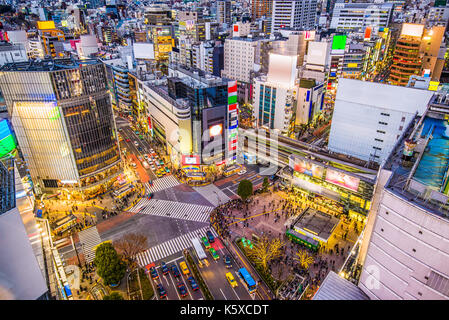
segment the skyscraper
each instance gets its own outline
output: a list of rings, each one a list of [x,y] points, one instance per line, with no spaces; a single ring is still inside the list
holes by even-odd
[[[252,17],[253,21],[254,21],[264,16],[267,17],[271,17],[272,11],[273,0],[253,0],[252,3]]]
[[[77,61],[69,59],[58,59],[9,64],[4,65],[0,70],[0,88],[3,93],[20,148],[28,165],[37,195],[47,190],[72,189],[72,196],[87,196],[95,194],[108,186],[121,170],[121,162],[110,98],[107,88],[105,69],[104,65],[96,60]]]
[[[272,33],[283,28],[288,28],[296,30],[310,30],[314,28],[317,14],[317,0],[295,0],[283,1],[273,0],[272,17]]]

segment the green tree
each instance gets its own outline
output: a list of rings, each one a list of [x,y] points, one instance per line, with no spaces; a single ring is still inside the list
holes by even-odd
[[[122,261],[114,248],[111,243],[108,242],[101,244],[97,247],[94,262],[97,268],[97,273],[103,280],[106,285],[118,284],[125,274],[126,270],[126,264]]]
[[[124,300],[123,296],[118,292],[115,291],[113,292],[109,295],[104,296],[103,299],[104,300]]]
[[[253,194],[253,185],[251,181],[245,179],[241,181],[240,182],[237,191],[237,193],[241,198],[244,201]]]
[[[268,177],[265,177],[263,181],[262,187],[264,192],[267,192],[269,187],[269,182]]]

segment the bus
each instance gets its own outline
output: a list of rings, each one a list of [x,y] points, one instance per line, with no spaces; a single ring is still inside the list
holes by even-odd
[[[241,170],[241,167],[237,165],[233,165],[224,170],[224,175],[226,176],[230,176],[237,173]]]
[[[132,184],[129,184],[122,186],[120,189],[116,190],[112,193],[114,197],[115,198],[119,199],[128,194],[132,191],[134,190],[134,186]]]
[[[192,238],[191,241],[195,250],[200,266],[202,266],[203,263],[207,265],[208,265],[207,258],[207,256],[203,249],[199,240],[197,239],[199,238]]]
[[[242,281],[246,286],[250,294],[255,293],[256,289],[257,288],[256,283],[249,273],[245,268],[242,268],[238,270],[238,274]]]

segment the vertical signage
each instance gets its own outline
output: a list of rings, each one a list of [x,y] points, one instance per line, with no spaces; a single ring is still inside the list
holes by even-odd
[[[228,145],[229,157],[227,160],[228,163],[234,163],[236,160],[237,149],[238,135],[238,118],[237,95],[237,81],[229,81],[228,84],[228,126],[227,124],[228,132]]]

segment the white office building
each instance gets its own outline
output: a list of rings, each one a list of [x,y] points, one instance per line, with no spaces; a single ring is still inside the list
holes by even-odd
[[[446,134],[448,110],[449,104],[432,100],[428,110],[424,116],[415,118],[413,123],[398,143],[378,174],[378,181],[360,251],[358,264],[363,265],[358,285],[372,300],[449,300],[449,218],[447,185],[448,143]],[[409,161],[404,161],[404,155],[409,155]]]
[[[429,91],[350,79],[340,78],[337,92],[328,145],[329,150],[349,155],[368,161],[374,161],[380,164],[389,155],[395,144],[416,113],[422,115],[425,110],[433,93]]]
[[[314,29],[316,23],[317,13],[317,0],[297,0],[281,1],[273,0],[272,19],[272,33],[284,28],[288,28],[296,30],[309,30]]]
[[[222,77],[224,77],[242,82],[250,83],[251,79],[250,74],[254,67],[258,41],[252,38],[242,38],[237,38],[225,39],[224,50],[224,68],[222,71]]]
[[[393,4],[391,3],[378,4],[368,3],[347,3],[342,1],[336,3],[333,10],[332,19],[330,25],[330,29],[360,31],[364,31],[366,27],[372,27],[376,32],[379,27],[388,27],[389,22],[393,9]]]

